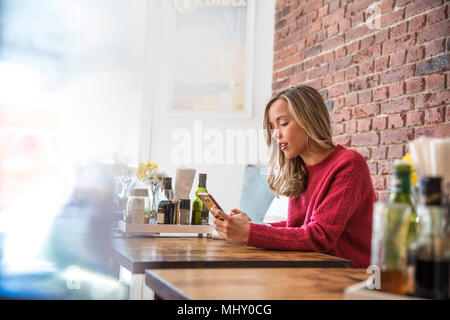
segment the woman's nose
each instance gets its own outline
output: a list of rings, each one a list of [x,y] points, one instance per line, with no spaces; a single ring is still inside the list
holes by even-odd
[[[275,139],[279,140],[280,138],[280,133],[278,129],[273,129],[272,137]]]

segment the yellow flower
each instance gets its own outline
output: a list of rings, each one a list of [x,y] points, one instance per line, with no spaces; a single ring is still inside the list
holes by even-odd
[[[411,167],[411,185],[415,185],[417,182],[417,177],[413,161],[411,155],[408,153],[401,159],[409,163]]]
[[[136,175],[140,181],[141,180],[145,177],[145,176],[147,172],[150,173],[156,169],[158,169],[158,165],[154,162],[152,162],[149,160],[147,160],[145,164],[143,162],[139,162],[136,171]]]
[[[139,161],[136,171],[136,175],[140,181],[141,180],[143,180],[141,179],[145,176],[146,170],[144,163],[140,162]]]

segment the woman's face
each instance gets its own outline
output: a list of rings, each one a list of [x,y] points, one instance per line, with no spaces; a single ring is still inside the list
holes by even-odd
[[[288,110],[287,102],[283,99],[275,100],[270,107],[268,113],[271,129],[273,129],[272,137],[277,140],[278,143],[281,150],[287,159],[292,159],[306,152],[306,133],[295,120]]]

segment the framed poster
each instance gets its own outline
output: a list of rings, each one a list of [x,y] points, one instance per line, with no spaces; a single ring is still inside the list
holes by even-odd
[[[174,0],[174,34],[171,53],[172,61],[170,65],[169,114],[173,115],[201,117],[227,117],[248,118],[252,117],[252,89],[255,0]]]

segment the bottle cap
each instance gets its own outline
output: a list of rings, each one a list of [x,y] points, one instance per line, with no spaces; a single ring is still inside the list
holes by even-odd
[[[190,199],[180,199],[179,206],[180,209],[190,209]]]
[[[408,162],[401,160],[396,160],[394,163],[394,174],[395,172],[402,173],[410,173],[411,171],[411,166]]]
[[[205,173],[200,173],[199,176],[199,181],[206,181],[207,179],[207,174]]]
[[[164,177],[163,180],[163,189],[172,189],[172,178],[170,177]]]

